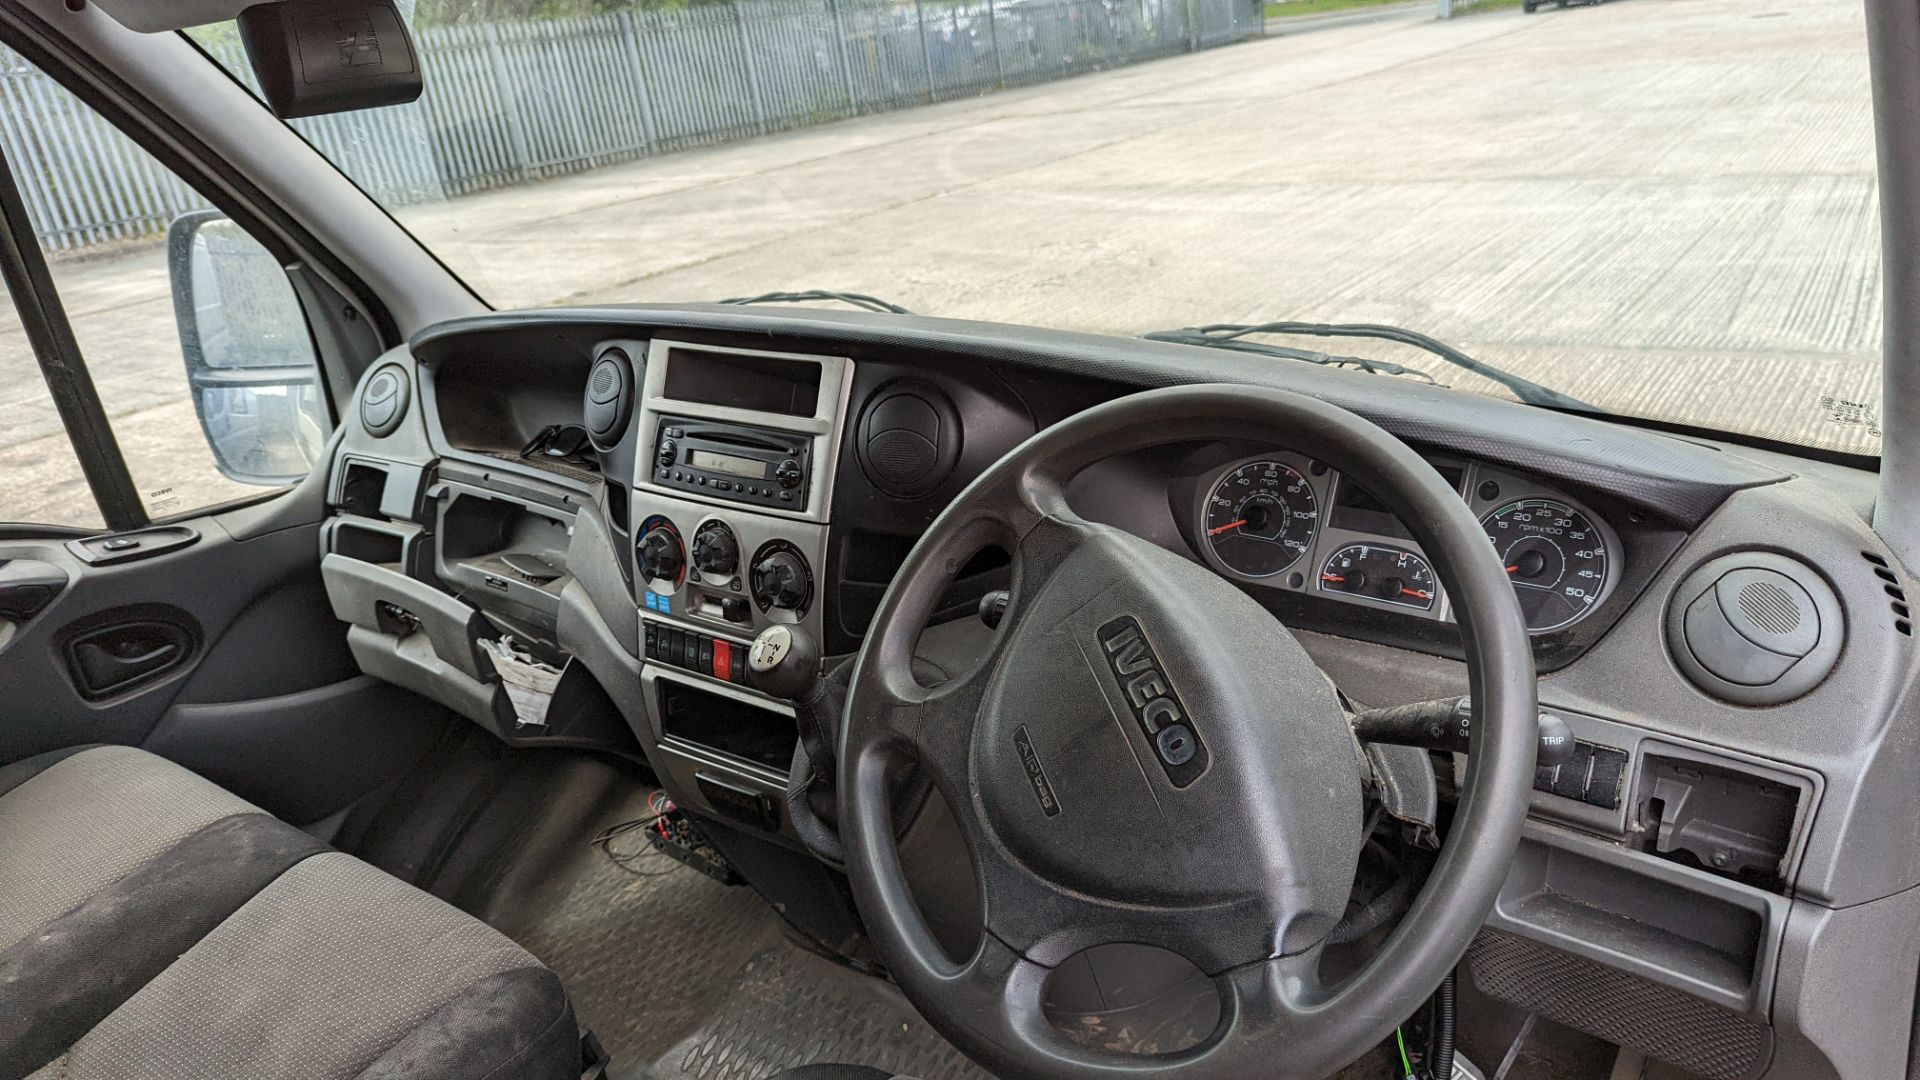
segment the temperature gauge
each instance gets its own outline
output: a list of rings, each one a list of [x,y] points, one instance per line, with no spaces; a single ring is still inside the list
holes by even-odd
[[[1343,547],[1333,553],[1321,570],[1319,588],[1323,591],[1360,596],[1386,603],[1428,611],[1432,610],[1436,602],[1438,591],[1431,565],[1419,555],[1392,546],[1358,543]]]

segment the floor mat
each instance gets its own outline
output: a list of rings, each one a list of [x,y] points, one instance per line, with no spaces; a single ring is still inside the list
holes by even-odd
[[[656,1060],[649,1075],[657,1080],[758,1080],[794,1065],[824,1061],[857,1063],[929,1080],[991,1080],[930,1028],[890,984],[860,974],[783,942],[756,955],[746,966],[719,1010],[705,1024]]]
[[[627,786],[610,798],[576,800],[594,809],[570,820],[542,848],[537,870],[492,883],[484,897],[468,895],[482,917],[522,944],[555,971],[567,987],[582,1024],[595,1032],[614,1059],[613,1074],[625,1080],[760,1080],[787,1067],[818,1061],[845,1061],[891,1068],[928,1080],[973,1080],[988,1077],[930,1029],[892,985],[828,961],[789,942],[780,919],[748,887],[727,887],[663,857],[641,857],[621,867],[586,841],[611,824],[646,816],[646,790]],[[637,832],[617,841],[622,852],[644,851],[644,841]]]
[[[582,1024],[594,1031],[612,1056],[616,1080],[761,1080],[794,1065],[830,1061],[872,1065],[927,1080],[993,1080],[929,1027],[892,984],[845,968],[789,941],[780,919],[752,889],[722,885],[662,856],[640,857],[621,867],[587,841],[611,825],[647,816],[646,789],[610,771],[580,765],[544,778],[540,805],[519,808],[525,828],[515,842],[495,852],[491,873],[476,873],[455,900],[511,936],[553,969],[567,986]],[[1080,1034],[1096,1044],[1140,1048],[1165,1033],[1117,1012],[1082,1019]],[[1372,1080],[1391,1074],[1387,1056],[1378,1048],[1339,1074],[1339,1080]],[[645,850],[638,831],[622,836],[615,850],[629,854]]]

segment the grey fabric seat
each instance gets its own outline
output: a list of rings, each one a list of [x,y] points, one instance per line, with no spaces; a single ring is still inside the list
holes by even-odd
[[[0,1077],[131,1080],[254,1077],[313,1078],[485,1077],[576,1080],[581,1068],[578,1027],[558,978],[509,939],[456,909],[326,845],[178,766],[134,748],[98,747],[45,755],[0,768]]]

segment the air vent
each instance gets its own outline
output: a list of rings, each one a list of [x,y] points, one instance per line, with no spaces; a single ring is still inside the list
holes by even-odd
[[[360,414],[362,424],[367,432],[377,438],[383,438],[396,430],[405,414],[409,395],[409,384],[403,369],[389,365],[378,370],[366,383],[361,397]]]
[[[634,380],[631,362],[627,354],[619,349],[608,349],[599,356],[589,374],[583,402],[583,424],[594,447],[604,453],[612,451],[625,437],[631,412]]]
[[[940,389],[922,382],[897,382],[882,389],[870,398],[861,423],[857,455],[870,482],[883,493],[901,498],[915,498],[929,494],[950,476],[959,456],[961,441],[960,418],[950,399]]]
[[[1894,616],[1893,624],[1896,631],[1905,636],[1911,636],[1913,632],[1910,609],[1898,576],[1894,572],[1885,558],[1874,553],[1863,551],[1862,555],[1874,568],[1875,575],[1883,581],[1883,589],[1890,598],[1890,609]]]
[[[1667,615],[1668,644],[1678,667],[1698,688],[1723,700],[1742,705],[1775,705],[1806,694],[1824,679],[1836,661],[1845,635],[1838,597],[1824,579],[1806,565],[1773,553],[1738,553],[1715,559],[1693,571],[1674,594]]]

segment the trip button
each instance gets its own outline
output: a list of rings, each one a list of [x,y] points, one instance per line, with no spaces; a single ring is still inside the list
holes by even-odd
[[[712,484],[713,488],[719,491],[731,491],[733,486],[730,481],[723,479],[715,479]]]

